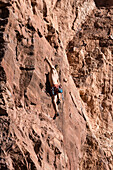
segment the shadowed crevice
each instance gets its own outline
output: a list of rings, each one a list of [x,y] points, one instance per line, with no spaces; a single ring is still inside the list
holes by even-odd
[[[4,109],[0,107],[0,116],[8,116],[7,111]]]
[[[97,8],[102,7],[109,7],[113,6],[113,0],[99,0],[101,1],[97,0],[94,0],[96,5],[96,7],[99,7]]]
[[[7,1],[9,2],[5,3],[0,1],[0,8],[5,8],[3,7],[11,6],[10,1],[10,0]]]

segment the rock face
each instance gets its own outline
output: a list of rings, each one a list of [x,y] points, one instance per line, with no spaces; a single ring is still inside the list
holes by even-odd
[[[113,100],[112,94],[113,90],[112,70],[113,66],[113,2],[109,0],[100,3],[96,0],[50,0],[18,0],[0,0],[0,129],[0,169],[24,169],[50,170],[54,169],[63,170],[83,170],[90,169],[109,170],[113,169],[113,108],[112,104]],[[59,74],[59,78],[63,88],[64,101],[59,106],[60,116],[53,121],[53,117],[55,112],[53,106],[51,97],[48,92],[48,77],[49,67],[45,60],[44,60],[47,55],[54,65],[58,64],[60,69]]]

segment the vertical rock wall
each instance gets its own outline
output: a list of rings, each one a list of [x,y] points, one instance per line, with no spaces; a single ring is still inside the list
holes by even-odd
[[[90,0],[75,1],[73,0],[39,0],[0,0],[0,126],[1,130],[0,139],[0,169],[34,169],[40,170],[63,169],[69,169],[73,170],[77,169],[90,169],[94,167],[97,169],[112,169],[112,159],[113,155],[112,144],[112,6],[108,6],[99,5],[96,1]],[[53,64],[58,64],[60,68],[59,75],[63,88],[64,101],[59,106],[60,115],[54,122],[53,117],[55,112],[53,106],[51,97],[47,92],[48,81],[47,80],[47,75],[50,69],[44,60],[46,55],[51,60]]]
[[[86,106],[87,113],[89,125],[91,130],[94,134],[93,139],[88,132],[86,139],[86,142],[84,148],[84,159],[82,159],[82,169],[95,168],[104,169],[104,168],[108,169],[112,169],[113,160],[112,159],[113,155],[112,150],[113,152],[113,143],[112,139],[113,131],[113,100],[112,96],[113,88],[112,83],[113,85],[113,77],[112,73],[113,67],[113,41],[112,37],[113,21],[112,22],[113,16],[113,4],[108,1],[109,5],[103,4],[99,5],[98,3],[98,8],[94,9],[90,17],[89,15],[86,20],[82,25],[80,30],[73,38],[68,44],[67,48],[67,52],[68,60],[70,64],[70,68],[71,74],[78,89],[82,100],[83,100]],[[97,152],[97,146],[98,144],[100,151]],[[100,159],[105,155],[104,160]],[[105,166],[106,162],[108,165],[108,167]]]

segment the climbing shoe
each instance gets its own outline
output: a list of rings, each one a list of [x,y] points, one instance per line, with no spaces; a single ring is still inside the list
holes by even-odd
[[[59,114],[57,111],[56,116],[56,117],[60,115]]]
[[[58,118],[59,114],[58,112],[54,115],[53,120],[57,119],[56,118],[57,116]]]

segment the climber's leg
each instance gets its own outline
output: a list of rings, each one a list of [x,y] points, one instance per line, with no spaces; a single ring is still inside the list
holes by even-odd
[[[54,95],[53,98],[53,103],[55,111],[56,114],[58,112],[57,99],[57,95]]]
[[[57,102],[57,106],[61,101],[61,94],[59,93],[57,95],[57,100],[58,98]]]
[[[53,119],[54,119],[58,116],[59,116],[58,108],[57,103],[57,99],[58,101],[57,95],[54,95],[53,98],[53,104],[55,111],[55,115]]]

